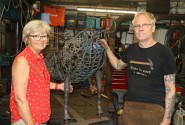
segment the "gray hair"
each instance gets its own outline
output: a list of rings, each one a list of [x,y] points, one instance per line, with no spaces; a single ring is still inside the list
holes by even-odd
[[[28,38],[31,32],[39,31],[39,32],[43,33],[47,33],[48,37],[50,35],[51,29],[50,25],[46,22],[41,20],[32,20],[26,24],[23,29],[22,35],[22,39],[27,46],[28,42],[27,44]]]
[[[153,14],[148,12],[139,12],[137,13],[136,13],[133,20],[132,21],[132,25],[134,25],[135,21],[137,17],[137,16],[142,15],[148,16],[150,20],[151,25],[152,24],[155,24],[156,22],[156,20]]]

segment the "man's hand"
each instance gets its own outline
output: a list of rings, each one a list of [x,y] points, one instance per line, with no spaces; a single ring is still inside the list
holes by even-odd
[[[106,40],[104,39],[99,39],[99,41],[103,47],[104,48],[107,50],[107,49],[111,49],[110,48],[108,45]]]

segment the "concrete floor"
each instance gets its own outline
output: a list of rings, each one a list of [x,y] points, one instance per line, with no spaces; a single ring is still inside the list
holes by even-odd
[[[91,94],[89,88],[81,86],[75,87],[74,85],[74,91],[69,96],[69,108],[78,115],[81,119],[82,120],[87,121],[91,121],[92,124],[89,125],[113,125],[112,117],[110,113],[108,111],[108,101],[107,99],[102,97],[102,103],[103,113],[102,118],[100,121],[98,118],[96,107],[96,102],[97,96],[96,94],[94,95]],[[64,118],[63,111],[63,107],[61,103],[63,99],[63,92],[59,91],[56,91],[52,90],[51,93],[51,101],[52,113],[50,123],[49,121],[48,125],[60,125],[64,124],[64,123],[63,116]],[[6,95],[0,98],[0,125],[10,125],[10,119],[9,100],[9,95]],[[78,125],[78,119],[75,119],[73,115],[74,114],[70,114],[71,119],[72,118],[69,122],[69,123],[74,125]],[[82,92],[86,95],[88,95],[88,97],[82,96],[81,93]]]

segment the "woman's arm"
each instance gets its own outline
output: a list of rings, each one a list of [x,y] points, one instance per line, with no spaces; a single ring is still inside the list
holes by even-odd
[[[23,57],[17,57],[14,61],[13,65],[12,66],[12,81],[14,89],[15,99],[15,100],[17,103],[19,113],[26,125],[34,125],[34,124],[30,110],[30,109],[27,98],[26,97],[27,88],[28,84],[29,74],[29,66],[27,60]]]
[[[50,82],[50,89],[60,90],[64,91],[64,83],[61,83],[57,84],[59,83]],[[70,92],[70,94],[73,90],[73,86],[70,84],[69,88]]]

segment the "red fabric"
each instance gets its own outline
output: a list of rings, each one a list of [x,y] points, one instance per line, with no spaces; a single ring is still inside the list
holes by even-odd
[[[65,13],[65,9],[62,5],[62,7],[54,7],[44,6],[44,13],[46,13],[50,15],[50,21],[52,26],[59,26],[64,27],[64,21]]]
[[[50,76],[48,71],[46,67],[44,62],[44,58],[42,53],[40,54],[40,58],[36,56],[28,46],[16,57],[23,56],[27,59],[30,69],[29,79],[28,84],[26,96],[28,100],[28,102],[30,106],[30,110],[35,124],[37,124],[46,123],[49,119],[51,114],[50,103]],[[17,105],[15,101],[14,93],[14,89],[12,85],[11,87],[10,103],[11,115],[11,122],[13,123],[21,119],[21,117],[18,111],[18,109]]]
[[[38,14],[38,11],[35,9],[31,10],[33,11],[33,15],[35,18]]]
[[[107,16],[106,21],[105,29],[108,30],[110,29],[110,17],[109,19]]]

